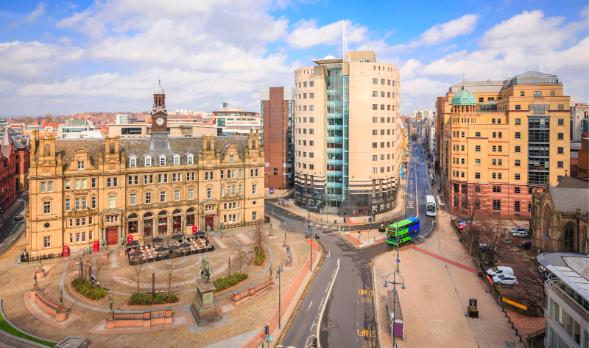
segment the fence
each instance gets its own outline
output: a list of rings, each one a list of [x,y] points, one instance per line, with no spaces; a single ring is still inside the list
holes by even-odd
[[[148,263],[156,261],[160,261],[177,257],[185,256],[195,254],[197,254],[214,251],[214,246],[209,242],[209,247],[205,248],[197,249],[194,250],[190,249],[184,252],[178,251],[166,253],[161,256],[149,257],[149,258],[133,257],[128,253],[129,265],[135,265],[142,262],[144,263]]]
[[[63,253],[51,253],[49,254],[44,254],[37,256],[33,256],[29,254],[21,255],[20,258],[20,262],[23,263],[32,262],[36,262],[40,260],[38,259],[45,260],[54,259],[63,257]]]
[[[110,312],[108,317],[106,320],[106,328],[109,329],[135,327],[149,327],[159,325],[171,325],[173,322],[173,315],[171,306],[163,310],[149,310],[133,312],[121,312],[123,313]]]

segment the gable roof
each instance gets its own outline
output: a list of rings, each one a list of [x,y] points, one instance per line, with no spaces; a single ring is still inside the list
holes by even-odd
[[[559,188],[589,188],[589,182],[585,181],[575,178],[567,176],[565,176],[559,183],[557,186]]]
[[[576,209],[579,208],[582,214],[586,214],[589,210],[589,188],[580,189],[578,188],[571,188],[551,187],[550,192],[555,209],[564,212],[576,212]]]

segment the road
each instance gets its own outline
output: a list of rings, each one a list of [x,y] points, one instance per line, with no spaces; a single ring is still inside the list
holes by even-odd
[[[312,338],[319,336],[320,347],[378,347],[378,338],[374,304],[371,264],[373,258],[392,249],[389,244],[383,243],[362,249],[357,249],[340,235],[333,226],[314,223],[314,233],[318,234],[325,253],[325,258],[299,309],[281,343],[281,347],[311,347]],[[425,216],[425,196],[431,192],[424,156],[419,145],[412,149],[412,159],[408,173],[407,188],[408,196],[405,216],[410,217],[419,216],[421,224],[421,235],[430,235],[435,227],[435,218]],[[266,211],[282,221],[281,228],[285,223],[291,228],[303,231],[307,229],[305,218],[291,213],[268,202]],[[354,229],[363,229],[369,226],[355,225]],[[401,216],[397,221],[405,218]]]
[[[26,205],[22,204],[16,207],[10,214],[4,214],[4,219],[0,223],[0,255],[10,248],[20,237],[24,231],[25,221],[23,220],[17,222],[13,220],[16,215],[25,215],[25,206]],[[12,204],[16,205],[20,204],[24,200],[29,200],[27,199],[20,197]],[[6,210],[11,210],[9,206]]]

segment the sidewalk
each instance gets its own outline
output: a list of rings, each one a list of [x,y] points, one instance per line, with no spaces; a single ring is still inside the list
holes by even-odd
[[[353,229],[355,225],[369,225],[369,216],[348,216],[345,220],[344,224],[344,217],[337,215],[319,214],[311,212],[294,204],[291,205],[285,208],[294,214],[310,219],[310,221],[321,224],[335,226],[349,226]],[[405,204],[404,200],[402,197],[406,191],[406,175],[400,181],[400,186],[397,195],[397,204],[395,208],[389,211],[376,215],[376,221],[371,222],[375,225],[384,221],[388,221],[393,219],[404,212]],[[280,206],[276,202],[272,202],[273,205]],[[276,195],[276,190],[273,198],[278,198]]]
[[[417,247],[403,248],[400,254],[400,271],[397,281],[403,281],[406,289],[397,286],[404,326],[404,338],[397,338],[398,347],[498,347],[503,346],[524,347],[491,293],[487,293],[484,281],[474,272],[475,266],[460,243],[451,225],[450,215],[444,212],[439,212],[438,219],[440,225],[438,230]],[[393,281],[391,265],[395,265],[396,253],[388,252],[377,257],[374,262],[375,301],[377,302],[378,330],[380,346],[385,348],[392,347],[390,319],[386,304],[386,292],[393,289],[391,284],[388,288],[382,288],[385,280]],[[467,317],[467,307],[470,297],[478,300],[479,319]]]
[[[379,232],[378,228],[373,229],[355,230],[353,229],[353,225],[350,231],[346,229],[340,232],[350,241],[358,247],[356,248],[363,248],[371,245],[380,243],[386,241],[386,232]],[[378,225],[375,222],[374,225]]]

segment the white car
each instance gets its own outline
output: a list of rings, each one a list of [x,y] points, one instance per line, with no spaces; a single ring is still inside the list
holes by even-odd
[[[513,234],[514,237],[527,238],[529,237],[528,233],[525,231],[519,231],[521,232],[517,232]]]
[[[505,275],[510,274],[508,275],[513,275],[513,270],[511,267],[503,266],[497,266],[493,268],[487,270],[487,274],[493,277],[496,276],[501,275]]]
[[[527,228],[523,227],[516,227],[518,228],[513,228],[510,230],[510,234],[511,233],[526,232],[527,234]]]
[[[516,286],[518,283],[517,278],[513,275],[508,275],[510,274],[503,275],[501,274],[493,277],[493,281],[495,284],[506,285]]]

